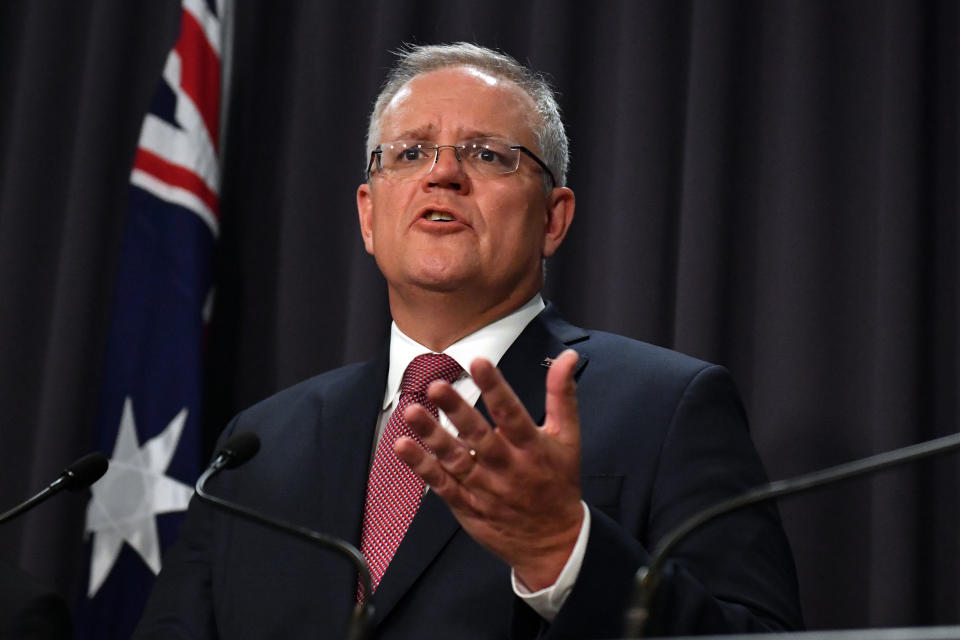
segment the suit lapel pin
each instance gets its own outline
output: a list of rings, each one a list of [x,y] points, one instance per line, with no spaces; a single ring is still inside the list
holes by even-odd
[[[547,357],[542,360],[540,364],[543,367],[548,368],[553,364],[554,360],[553,358]]]

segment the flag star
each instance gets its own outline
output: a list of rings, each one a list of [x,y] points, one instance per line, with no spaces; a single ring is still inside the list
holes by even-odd
[[[109,574],[125,541],[135,550],[154,573],[159,573],[161,565],[160,550],[155,515],[185,510],[193,493],[193,488],[166,475],[166,471],[175,452],[188,414],[187,408],[183,408],[161,433],[140,446],[138,439],[131,398],[127,397],[124,403],[120,425],[108,471],[101,480],[90,487],[93,495],[87,509],[85,533],[93,535],[92,553],[88,597],[95,595]]]

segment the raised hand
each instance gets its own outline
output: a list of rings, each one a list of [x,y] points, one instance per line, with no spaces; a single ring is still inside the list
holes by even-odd
[[[426,393],[459,430],[459,439],[445,431],[427,410],[417,404],[406,409],[405,418],[433,455],[410,438],[400,438],[394,447],[397,453],[448,505],[468,534],[510,565],[517,576],[531,591],[552,585],[570,556],[582,524],[583,512],[580,502],[580,433],[574,372],[578,357],[574,350],[566,350],[554,360],[546,379],[546,412],[543,426],[536,425],[502,375],[490,362],[480,358],[471,363],[471,374],[481,393],[494,425],[489,424],[477,410],[466,403],[448,382],[434,382]]]

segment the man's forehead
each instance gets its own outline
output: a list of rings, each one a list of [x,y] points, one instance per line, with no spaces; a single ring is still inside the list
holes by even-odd
[[[443,129],[456,128],[455,135],[461,139],[507,135],[531,132],[538,120],[534,101],[521,87],[511,80],[497,77],[480,69],[468,66],[456,66],[434,70],[417,75],[400,88],[387,104],[382,112],[383,132],[394,138],[410,138],[431,139]],[[463,122],[457,117],[466,115]]]
[[[510,81],[496,77],[496,76],[476,67],[470,66],[466,66],[461,68],[463,72],[483,82],[489,86],[493,86],[502,85],[508,82],[513,86],[517,85]]]
[[[390,111],[395,109],[409,98],[412,92],[410,87],[410,83],[409,81],[400,88],[389,102],[384,108],[384,112],[385,114]]]
[[[443,67],[418,74],[406,82],[395,94],[384,108],[385,112],[397,106],[408,99],[412,93],[411,85],[428,76],[436,74],[461,74],[477,80],[490,87],[513,87],[520,89],[517,84],[509,80],[501,78],[474,66],[466,65]]]

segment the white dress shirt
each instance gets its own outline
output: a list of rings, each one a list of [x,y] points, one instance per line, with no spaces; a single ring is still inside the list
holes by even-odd
[[[496,366],[502,357],[527,325],[545,306],[538,293],[527,303],[510,314],[461,339],[446,349],[444,353],[452,358],[463,368],[464,374],[451,385],[469,405],[474,405],[480,397],[480,391],[469,374],[469,366],[475,358],[484,357]],[[552,621],[566,599],[578,575],[585,551],[590,525],[590,513],[583,503],[584,521],[575,548],[555,583],[547,588],[531,593],[511,571],[511,579],[514,592],[546,620]],[[393,322],[391,328],[389,367],[381,414],[378,423],[377,437],[374,441],[374,449],[399,398],[400,386],[404,372],[412,360],[418,356],[433,352],[403,333]],[[440,410],[440,425],[453,435],[457,435],[457,431],[445,414]]]

